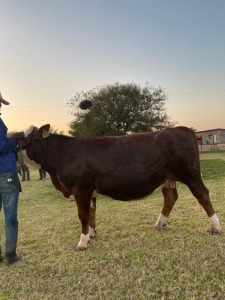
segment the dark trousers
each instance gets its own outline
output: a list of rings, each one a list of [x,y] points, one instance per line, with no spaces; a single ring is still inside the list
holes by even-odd
[[[46,178],[46,171],[42,169],[39,169],[39,173],[40,177],[39,180],[42,180]]]
[[[28,165],[22,164],[21,165],[21,169],[22,177],[22,181],[28,180],[29,182],[30,178],[30,172],[28,167],[26,166]]]

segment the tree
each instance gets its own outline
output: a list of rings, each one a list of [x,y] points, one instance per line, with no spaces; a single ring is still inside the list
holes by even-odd
[[[124,135],[127,131],[138,132],[143,132],[166,127],[166,124],[171,124],[165,110],[165,102],[167,99],[165,94],[162,88],[155,88],[149,85],[148,83],[143,87],[133,83],[129,84],[124,84],[114,83],[116,84],[101,86],[87,92],[79,92],[67,103],[69,106],[74,117],[74,119],[69,126],[70,128],[69,133],[72,135],[88,135],[92,136],[109,135]],[[83,110],[79,108],[79,103],[84,99],[90,100],[93,103],[89,110]]]
[[[195,132],[197,131],[197,129],[193,127],[190,127],[191,130]]]

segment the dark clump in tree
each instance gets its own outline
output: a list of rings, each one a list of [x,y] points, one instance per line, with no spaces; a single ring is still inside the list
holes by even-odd
[[[87,110],[88,109],[92,106],[92,102],[89,100],[82,100],[79,105],[79,108],[84,109],[82,110]]]
[[[166,113],[165,106],[166,96],[162,88],[155,88],[147,84],[143,87],[133,83],[129,84],[123,84],[115,83],[115,84],[98,87],[90,91],[77,93],[68,103],[69,106],[74,117],[74,119],[70,124],[70,135],[87,135],[91,136],[112,135],[124,135],[127,131],[138,132],[151,131],[155,129],[160,129],[167,126],[169,118]]]

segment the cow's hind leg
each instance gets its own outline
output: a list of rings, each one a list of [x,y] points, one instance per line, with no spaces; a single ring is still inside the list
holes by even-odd
[[[92,239],[95,236],[96,232],[96,197],[92,197],[91,202],[90,210],[89,227],[89,235]]]
[[[167,181],[164,185],[162,189],[162,191],[164,198],[164,204],[161,212],[157,221],[155,225],[155,229],[160,231],[167,223],[167,219],[178,197],[178,195],[176,187],[176,182],[174,181]]]
[[[220,222],[215,212],[209,197],[209,192],[208,190],[203,183],[201,178],[197,179],[194,179],[192,180],[187,184],[190,189],[192,193],[196,198],[207,214],[210,219],[212,227],[212,233],[222,233],[222,228],[221,230]]]

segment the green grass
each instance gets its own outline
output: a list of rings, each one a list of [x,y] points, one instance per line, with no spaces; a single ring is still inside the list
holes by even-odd
[[[18,251],[23,251],[27,254],[22,261],[8,268],[1,262],[0,267],[0,300],[6,300],[75,299],[79,300],[140,299],[225,299],[225,240],[224,235],[210,235],[210,225],[206,214],[199,205],[185,185],[178,184],[179,198],[170,216],[168,225],[161,233],[155,232],[153,228],[162,206],[162,194],[158,192],[143,200],[128,202],[113,201],[104,197],[99,197],[97,203],[97,223],[98,229],[96,238],[91,240],[89,248],[83,252],[74,252],[75,247],[79,239],[81,227],[76,212],[75,203],[65,200],[52,186],[49,177],[44,181],[37,181],[39,172],[32,172],[32,180],[28,182],[22,182],[23,191],[20,196],[19,211],[19,234]],[[209,188],[212,202],[223,225],[225,218],[225,152],[221,151],[215,152],[201,152],[202,174],[205,184]],[[0,218],[0,225],[2,236],[2,246],[4,246],[4,220],[2,212]]]

